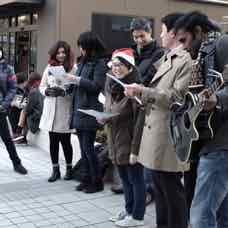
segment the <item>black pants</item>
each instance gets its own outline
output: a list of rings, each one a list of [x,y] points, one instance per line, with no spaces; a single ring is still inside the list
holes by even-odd
[[[187,205],[185,196],[184,187],[181,182],[182,174],[183,173],[154,171],[153,175],[154,185],[155,200],[156,212],[156,220],[158,228],[187,228],[188,226],[187,209]]]
[[[77,129],[77,134],[79,141],[81,152],[81,160],[82,158],[83,167],[85,171],[85,173],[88,173],[88,176],[85,181],[90,181],[95,182],[100,180],[101,178],[101,173],[98,158],[97,154],[94,149],[94,145],[96,136],[96,131],[90,130],[81,130]]]
[[[144,169],[142,165],[138,163],[134,164],[136,165],[120,165],[119,164],[118,169],[123,185],[124,194],[125,200],[125,207],[128,214],[132,215],[133,218],[139,220],[143,220],[145,212],[145,189],[144,172],[143,174]]]
[[[188,209],[188,218],[190,218],[190,209],[194,194],[196,182],[197,174],[198,161],[197,161],[190,163],[190,170],[185,172],[184,173],[184,186],[186,197]]]
[[[11,137],[7,121],[6,116],[5,114],[0,114],[0,135],[4,143],[9,154],[9,156],[13,164],[13,165],[17,165],[21,163],[20,159],[19,158],[14,144]]]
[[[67,164],[71,164],[72,162],[73,151],[71,143],[71,133],[63,133],[49,132],[50,146],[50,154],[52,162],[52,164],[58,164],[59,160],[59,143],[61,143],[63,150],[66,163]]]

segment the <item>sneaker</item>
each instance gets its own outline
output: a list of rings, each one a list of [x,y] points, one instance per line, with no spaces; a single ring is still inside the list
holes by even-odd
[[[126,211],[122,211],[118,213],[112,217],[109,218],[109,221],[114,222],[119,221],[125,219],[126,216],[130,216],[129,215]]]
[[[27,145],[27,140],[25,136],[23,135],[21,136],[20,136],[16,138],[13,139],[13,142],[17,145]]]
[[[115,223],[116,226],[123,227],[131,227],[144,226],[145,224],[144,225],[144,220],[137,220],[133,218],[131,217],[133,216],[126,216],[123,220],[117,221]]]
[[[28,172],[25,167],[21,164],[16,164],[18,165],[14,165],[14,171],[20,174],[25,175],[28,173]]]
[[[122,184],[113,184],[110,189],[113,193],[118,194],[123,194],[123,188]]]

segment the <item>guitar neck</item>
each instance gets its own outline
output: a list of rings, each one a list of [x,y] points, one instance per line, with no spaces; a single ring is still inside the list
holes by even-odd
[[[203,104],[200,102],[199,97],[198,95],[193,96],[197,99],[195,99],[195,104],[188,112],[188,114],[191,120],[194,121],[197,117],[199,113],[203,110]],[[214,80],[216,81],[209,87],[207,89],[208,96],[210,96],[216,92],[221,86],[221,82],[220,84],[218,80]]]

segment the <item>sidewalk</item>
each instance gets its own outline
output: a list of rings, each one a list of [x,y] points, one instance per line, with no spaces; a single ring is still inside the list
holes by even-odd
[[[93,194],[87,194],[74,191],[74,188],[77,183],[74,181],[65,181],[61,180],[54,183],[48,183],[47,180],[51,172],[50,158],[48,153],[32,146],[17,146],[18,152],[24,164],[30,173],[25,177],[13,172],[11,163],[5,150],[4,145],[0,141],[0,228],[33,228],[38,227],[49,228],[72,228],[76,227],[93,228],[110,228],[115,227],[112,222],[108,222],[108,218],[123,208],[123,195],[116,195],[109,192],[109,188],[106,184],[104,192]],[[147,212],[145,217],[146,223],[145,228],[155,228],[155,218],[154,205],[147,207]],[[65,170],[64,160],[61,160],[61,164],[62,174],[64,174]]]

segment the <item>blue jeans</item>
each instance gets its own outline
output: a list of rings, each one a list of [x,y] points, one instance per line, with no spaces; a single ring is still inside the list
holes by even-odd
[[[77,134],[79,141],[81,152],[81,157],[84,170],[85,168],[85,173],[87,173],[89,177],[91,182],[95,183],[95,182],[100,180],[101,178],[101,176],[99,164],[98,157],[94,149],[94,144],[96,136],[96,131],[82,130],[78,130],[77,128]]]
[[[153,194],[154,185],[153,178],[153,170],[149,169],[144,167],[144,178],[146,186],[146,192],[151,193],[149,194]]]
[[[201,156],[200,159],[197,174],[196,188],[190,212],[190,221],[193,228],[228,228],[228,151],[217,151],[219,150]]]
[[[143,172],[144,170],[142,165],[138,163],[134,164],[136,165],[120,165],[119,164],[118,169],[123,185],[124,194],[125,200],[125,206],[127,213],[132,215],[133,218],[139,220],[143,220],[145,212],[145,185]]]

